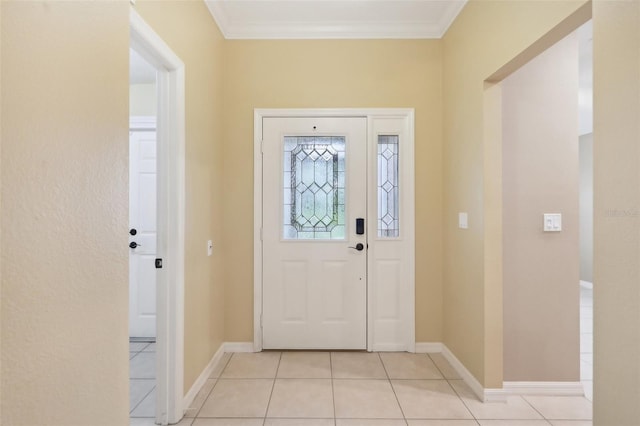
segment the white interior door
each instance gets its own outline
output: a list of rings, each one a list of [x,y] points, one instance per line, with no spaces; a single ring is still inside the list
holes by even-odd
[[[366,219],[367,203],[367,118],[344,117],[340,118],[263,118],[263,348],[271,349],[367,349],[367,246],[366,223],[356,227],[357,218]]]
[[[130,337],[156,337],[156,271],[155,267],[156,249],[156,131],[130,131],[130,235],[130,252],[130,287],[129,308],[130,312],[129,329]]]

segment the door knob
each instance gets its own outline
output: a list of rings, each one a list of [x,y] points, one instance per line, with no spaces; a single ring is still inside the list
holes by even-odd
[[[134,241],[135,242],[131,242],[129,245],[130,248],[133,249],[134,249],[141,245],[139,244]]]
[[[354,249],[358,251],[362,251],[364,248],[364,244],[362,243],[357,243],[355,247],[351,247],[351,246],[348,248]]]
[[[131,228],[129,232],[131,234],[129,235],[135,236],[137,234],[137,230],[135,228]]]

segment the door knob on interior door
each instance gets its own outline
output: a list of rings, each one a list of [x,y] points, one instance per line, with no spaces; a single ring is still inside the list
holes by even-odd
[[[364,248],[364,244],[362,243],[357,243],[355,247],[350,246],[349,248],[354,249],[358,251],[362,251]]]
[[[137,248],[137,247],[141,246],[141,245],[137,243],[134,241],[135,242],[131,242],[129,245],[130,248],[133,249]]]

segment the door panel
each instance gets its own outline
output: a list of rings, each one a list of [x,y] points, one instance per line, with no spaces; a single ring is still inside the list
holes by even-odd
[[[337,321],[345,321],[346,316],[344,310],[345,299],[349,298],[345,291],[345,283],[348,279],[348,263],[344,261],[325,261],[321,273],[325,280],[323,290],[324,322]]]
[[[307,322],[307,304],[299,301],[307,299],[307,262],[299,261],[294,262],[286,260],[282,262],[283,272],[283,285],[282,289],[283,293],[283,312],[282,317],[283,321],[292,322]]]
[[[399,299],[401,276],[401,262],[397,260],[380,260],[375,263],[376,269],[376,276],[379,283],[376,298],[377,315],[380,320],[391,320],[395,321],[399,320]]]
[[[406,119],[392,117],[372,119],[370,130],[369,159],[369,223],[368,278],[370,303],[369,308],[371,349],[377,351],[413,351],[415,346],[415,327],[414,248],[415,244],[414,225],[414,185],[413,142],[409,125]]]
[[[367,203],[366,193],[367,123],[365,118],[264,118],[263,126],[263,348],[271,349],[366,349],[366,307],[367,303],[366,250],[359,251],[352,248],[361,243],[366,247],[366,235],[356,235],[355,220],[366,217]]]
[[[156,337],[156,271],[155,267],[156,247],[156,131],[131,131],[130,136],[130,227],[136,230],[136,235],[129,236],[130,242],[135,242],[138,246],[130,250],[130,312],[129,327],[130,337]]]

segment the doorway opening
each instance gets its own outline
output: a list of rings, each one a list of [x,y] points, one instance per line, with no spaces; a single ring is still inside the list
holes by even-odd
[[[156,414],[156,279],[155,263],[157,238],[156,225],[157,221],[156,182],[157,153],[156,134],[157,110],[157,92],[156,69],[140,56],[134,49],[130,49],[130,86],[129,177],[129,336],[130,366],[129,370],[130,398],[130,417],[155,418]]]
[[[155,246],[155,257],[146,258],[147,269],[152,258],[153,271],[145,275],[151,276],[155,273],[155,395],[155,411],[149,422],[163,425],[179,422],[183,416],[184,336],[184,269],[185,209],[185,91],[184,64],[169,47],[132,8],[130,14],[130,47],[155,70],[157,102],[155,132],[149,131],[147,135],[155,135],[155,144],[147,142],[146,147],[155,146],[155,222],[156,227]],[[143,235],[137,233],[137,227],[135,235],[131,235],[130,244],[136,243],[135,247],[130,246],[127,250],[138,250],[137,243],[144,249],[144,243],[137,240]],[[143,150],[147,163],[153,164],[151,149]],[[150,236],[147,245],[152,246],[154,238]],[[147,303],[145,311],[152,310]],[[146,262],[137,262],[142,266]]]
[[[579,195],[580,247],[580,378],[583,385],[586,399],[593,400],[593,224],[594,220],[593,203],[593,58],[593,27],[591,19],[577,30],[579,41],[579,87],[578,92],[579,114],[579,145],[580,191]]]
[[[588,395],[581,382],[582,320],[580,302],[582,219],[580,208],[580,135],[585,133],[583,123],[578,127],[578,116],[583,106],[584,94],[579,92],[585,77],[579,71],[579,62],[584,61],[581,30],[577,26],[586,22],[586,8],[570,27],[563,29],[564,37],[540,53],[540,46],[532,47],[526,63],[522,57],[513,60],[488,78],[485,93],[485,159],[491,157],[487,176],[489,196],[500,209],[486,210],[487,222],[497,237],[490,245],[490,254],[500,261],[490,264],[494,284],[501,286],[503,314],[502,327],[503,347],[502,356],[503,388],[509,394]]]

